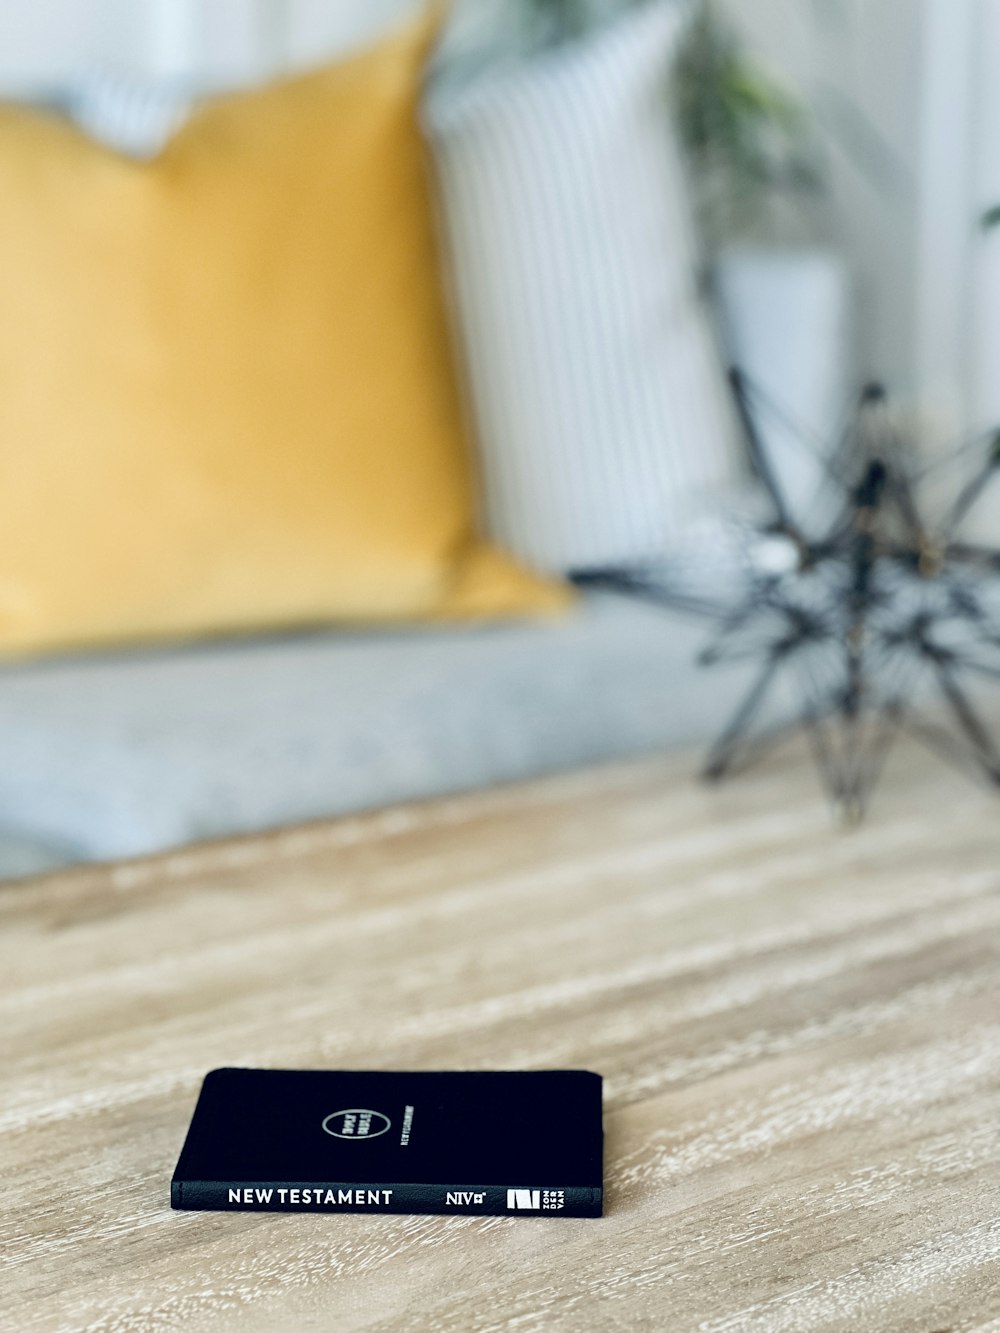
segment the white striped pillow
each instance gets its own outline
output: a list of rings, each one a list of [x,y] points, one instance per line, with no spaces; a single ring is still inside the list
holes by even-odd
[[[538,567],[559,570],[595,566],[663,553],[691,496],[719,487],[731,474],[736,435],[727,384],[697,279],[697,256],[679,152],[669,117],[669,72],[684,17],[677,0],[656,0],[577,41],[462,86],[445,79],[430,91],[425,116],[438,167],[459,323],[480,442],[488,525],[496,539]]]
[[[129,156],[144,159],[157,156],[188,117],[191,103],[187,95],[168,85],[111,71],[93,70],[82,76],[73,88],[69,101],[69,110],[77,124],[93,138]]]

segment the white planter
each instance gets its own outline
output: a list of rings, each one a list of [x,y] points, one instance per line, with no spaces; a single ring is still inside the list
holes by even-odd
[[[855,388],[852,360],[852,294],[847,265],[835,251],[820,249],[772,249],[747,247],[728,250],[718,259],[715,274],[724,345],[731,364],[740,368],[777,410],[767,410],[762,403],[754,414],[761,440],[788,500],[801,516],[813,506],[824,475],[817,451],[831,451],[843,430]]]

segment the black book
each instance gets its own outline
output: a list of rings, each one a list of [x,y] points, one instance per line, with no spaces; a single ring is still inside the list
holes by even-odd
[[[176,1209],[594,1217],[602,1214],[602,1080],[588,1071],[410,1073],[266,1070],[225,1068],[207,1074],[171,1184],[171,1204]]]

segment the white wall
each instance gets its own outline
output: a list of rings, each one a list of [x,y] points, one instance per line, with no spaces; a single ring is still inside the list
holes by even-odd
[[[416,0],[0,0],[0,92],[11,95],[35,93],[62,86],[82,69],[107,66],[129,72],[179,78],[199,85],[239,83],[264,76],[277,69],[308,63],[361,42],[413,6]]]
[[[815,106],[830,156],[840,235],[857,276],[860,305],[860,359],[867,372],[919,404],[941,440],[959,438],[987,422],[1000,419],[1000,233],[985,239],[975,224],[983,208],[1000,199],[1000,0],[728,0],[733,14],[763,58],[792,79]]]
[[[976,427],[993,427],[1000,423],[1000,227],[988,234],[976,230],[971,239],[972,263],[969,284],[969,375],[972,418]],[[976,101],[973,110],[976,129],[971,170],[971,212],[975,218],[1000,202],[1000,0],[981,0],[978,9],[974,82]]]
[[[860,309],[858,360],[868,374],[909,390],[913,376],[912,330],[918,301],[912,280],[917,253],[916,216],[920,58],[919,0],[830,0],[826,5],[802,0],[729,0],[731,12],[759,58],[780,79],[786,79],[813,110],[827,157],[826,166],[831,176],[834,238],[846,248],[855,277]]]
[[[0,86],[7,95],[57,85],[80,66],[99,59],[116,62],[144,45],[143,21],[138,8],[114,0],[0,0]]]

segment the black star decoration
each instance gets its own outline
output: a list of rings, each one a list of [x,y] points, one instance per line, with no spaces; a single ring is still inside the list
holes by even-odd
[[[866,387],[848,431],[822,461],[824,481],[820,518],[810,524],[795,512],[758,436],[751,400],[757,391],[736,371],[733,384],[754,468],[767,501],[767,515],[747,536],[736,597],[706,597],[685,588],[669,562],[581,573],[580,583],[602,585],[712,617],[718,626],[699,659],[704,664],[757,662],[752,683],[708,755],[704,774],[715,781],[742,770],[765,748],[796,726],[807,729],[824,785],[843,819],[856,822],[865,814],[893,740],[903,731],[913,734],[970,775],[1000,787],[1000,747],[977,698],[979,685],[1000,680],[1000,550],[960,536],[1000,468],[1000,433],[990,433],[935,464],[920,468],[915,450],[896,425],[881,386]],[[935,524],[923,517],[922,493],[950,465],[967,473]],[[794,722],[765,726],[766,704],[779,684],[799,701]]]

